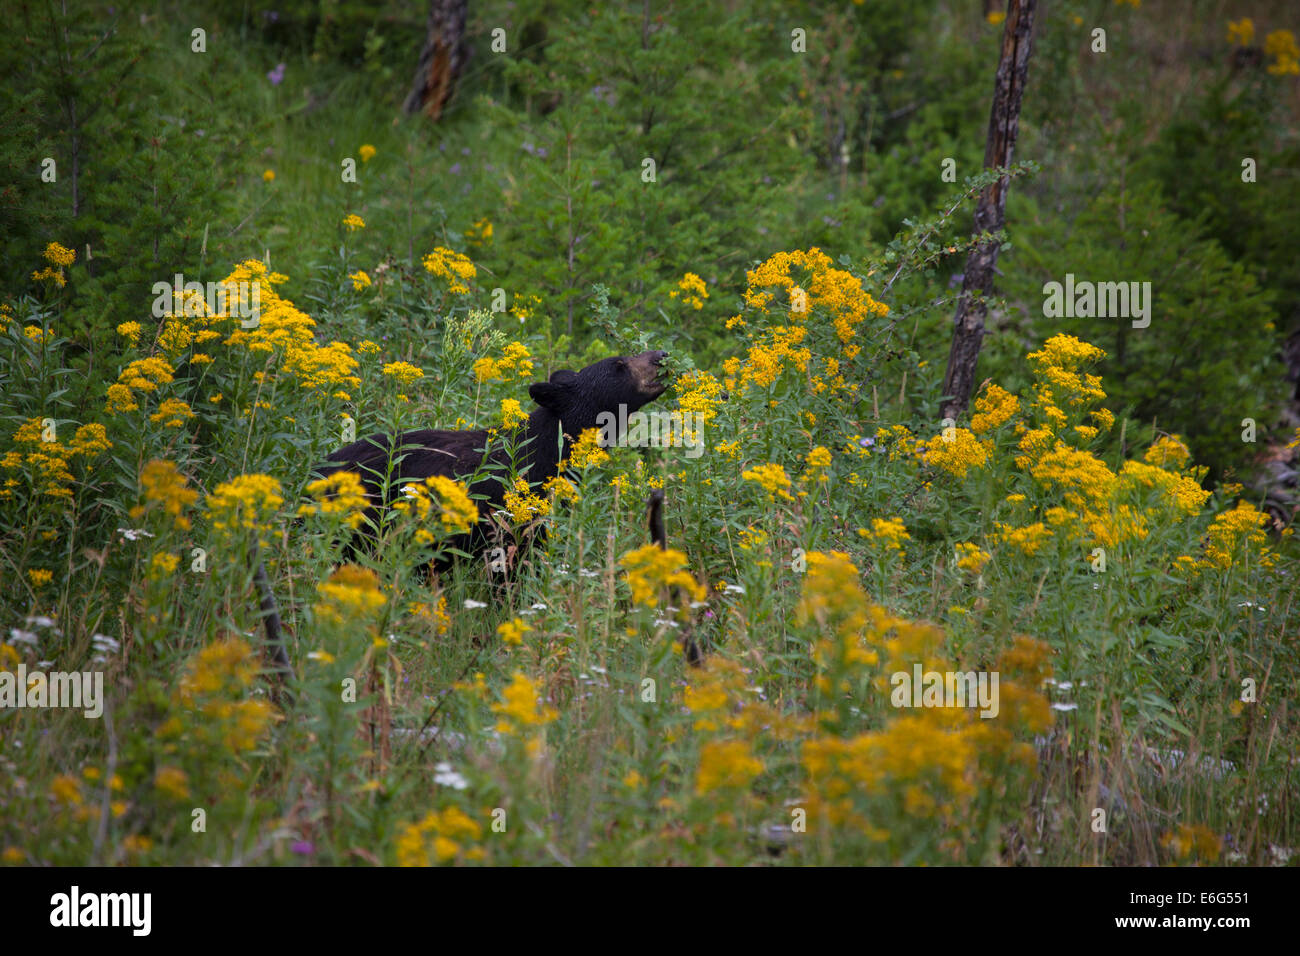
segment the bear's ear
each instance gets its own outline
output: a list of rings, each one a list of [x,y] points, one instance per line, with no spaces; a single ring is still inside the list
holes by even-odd
[[[571,385],[577,382],[579,376],[575,372],[568,370],[557,370],[550,376],[549,383],[560,385]]]
[[[556,383],[554,375],[551,382],[536,383],[530,386],[529,393],[533,400],[540,406],[551,410],[557,413],[561,412],[567,404],[567,397],[571,389],[567,382]]]

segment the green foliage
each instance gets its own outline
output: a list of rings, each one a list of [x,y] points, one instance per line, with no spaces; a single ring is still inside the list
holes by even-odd
[[[1106,349],[1108,356],[1099,369],[1118,408],[1129,408],[1135,419],[1187,437],[1196,455],[1219,476],[1226,468],[1249,472],[1250,461],[1242,455],[1242,418],[1253,418],[1264,432],[1278,417],[1285,394],[1283,372],[1277,360],[1273,296],[1242,263],[1232,260],[1216,240],[1200,238],[1196,228],[1166,209],[1151,186],[1097,197],[1067,228],[1026,225],[1017,231],[1018,250],[1006,260],[1008,296],[1023,301],[1033,327],[1041,336],[1066,331]],[[1078,281],[1151,282],[1150,327],[1137,329],[1129,318],[1048,318],[1042,315],[1046,282],[1064,283],[1068,272]]]

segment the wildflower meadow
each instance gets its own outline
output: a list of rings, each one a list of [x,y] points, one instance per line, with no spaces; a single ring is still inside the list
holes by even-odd
[[[451,94],[403,112],[429,9],[420,3],[110,4],[21,2],[6,37],[0,223],[0,864],[16,868],[154,866],[679,866],[1283,867],[1300,860],[1296,504],[1300,275],[1295,264],[1300,69],[1290,4],[1087,0],[677,4],[459,3],[467,55]],[[555,475],[523,468],[536,406],[596,361],[658,351],[657,398],[566,437]],[[430,429],[431,456],[456,432],[479,430],[506,464],[400,482],[356,468],[320,473],[327,456],[368,437]],[[1002,43],[1035,14],[1013,162],[981,164]],[[970,394],[953,393],[955,310],[982,309]],[[1006,223],[975,229],[990,194],[1001,191]],[[986,253],[991,287],[971,289]]]

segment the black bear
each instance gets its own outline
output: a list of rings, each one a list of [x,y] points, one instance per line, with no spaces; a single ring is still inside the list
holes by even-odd
[[[533,384],[528,391],[537,404],[525,424],[515,430],[517,471],[534,486],[558,475],[560,462],[568,458],[573,442],[586,430],[603,424],[602,413],[609,413],[620,426],[634,412],[662,394],[667,387],[661,366],[665,351],[649,351],[636,356],[607,358],[578,372],[563,370],[553,373],[549,381]],[[486,430],[461,431],[422,429],[397,434],[395,450],[393,437],[381,433],[362,439],[330,455],[325,465],[315,471],[319,478],[347,470],[357,473],[372,504],[366,517],[373,527],[380,508],[391,504],[404,485],[437,475],[464,481],[479,472],[485,461],[508,467],[508,455],[499,435],[495,438]],[[264,567],[254,556],[256,584],[261,596],[261,613],[267,634],[267,656],[278,678],[274,699],[293,703],[282,684],[293,673],[283,638],[277,603]],[[497,470],[474,482],[470,493],[478,498],[480,519],[470,534],[451,538],[451,546],[468,554],[481,554],[490,542],[485,514],[503,506],[508,476]],[[436,564],[437,571],[445,571],[452,561],[444,556]]]
[[[367,517],[372,527],[380,507],[390,506],[405,484],[438,475],[463,481],[481,472],[485,460],[501,467],[472,483],[471,494],[479,498],[480,520],[470,535],[455,536],[449,543],[458,550],[477,555],[484,551],[490,541],[484,515],[503,506],[506,490],[508,457],[501,435],[494,436],[486,430],[449,430],[423,429],[404,432],[394,437],[381,433],[364,438],[331,454],[316,475],[324,478],[341,471],[354,471],[361,479],[372,505]],[[528,393],[538,405],[511,437],[516,444],[515,465],[519,474],[535,486],[559,474],[559,463],[568,458],[572,444],[584,431],[604,423],[601,413],[610,413],[618,423],[666,391],[661,364],[666,352],[648,351],[634,357],[609,357],[577,372],[562,370],[553,373],[548,381],[532,384]],[[451,560],[439,559],[436,569],[445,571]]]

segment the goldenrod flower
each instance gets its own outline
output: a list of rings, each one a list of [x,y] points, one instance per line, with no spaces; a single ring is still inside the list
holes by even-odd
[[[789,500],[793,500],[793,496],[789,492],[792,483],[781,465],[774,463],[767,463],[742,471],[742,479],[757,482],[769,493],[769,501],[777,495]]]
[[[1252,45],[1255,34],[1255,28],[1252,18],[1244,17],[1237,22],[1229,21],[1228,26],[1228,42],[1235,45],[1244,47]]]
[[[323,619],[339,624],[350,621],[366,621],[385,605],[387,599],[379,587],[377,575],[371,570],[354,564],[343,564],[332,573],[327,580],[316,586],[321,599],[313,607],[314,612]]]
[[[410,385],[424,377],[423,370],[403,360],[385,364],[382,369],[383,375],[396,379],[398,383],[404,386]]]
[[[503,691],[501,701],[493,704],[492,709],[500,718],[496,726],[497,731],[502,734],[519,735],[524,728],[545,726],[558,718],[558,711],[539,700],[539,686],[520,671],[515,671],[511,682]]]
[[[702,309],[704,299],[709,297],[706,285],[702,279],[695,273],[687,272],[678,283],[677,288],[670,291],[669,297],[675,299],[680,296],[682,302],[691,306],[696,310]]]
[[[522,408],[519,402],[514,399],[503,399],[501,403],[501,421],[504,428],[511,429],[522,422],[528,420],[529,416]]]
[[[364,513],[370,502],[360,477],[353,471],[340,471],[306,485],[306,491],[316,499],[315,503],[301,505],[297,512],[299,516],[318,515],[342,515],[342,523],[351,528],[357,528],[364,520]]]
[[[939,467],[958,478],[964,478],[969,470],[983,467],[988,459],[988,448],[976,438],[972,432],[964,428],[952,428],[952,441],[946,440],[942,435],[929,441],[924,459],[927,464]]]
[[[991,558],[991,555],[972,543],[965,542],[956,544],[957,560],[957,567],[976,575],[980,574]]]
[[[261,535],[271,531],[271,518],[283,503],[279,481],[265,474],[245,474],[220,484],[208,496],[206,505],[212,528],[228,537],[246,530],[252,530]]]
[[[69,267],[75,262],[75,251],[63,246],[57,242],[50,242],[46,247],[43,254],[44,258],[52,264],[61,267]]]
[[[601,429],[597,428],[591,428],[583,431],[572,445],[568,459],[570,468],[583,469],[604,464],[610,461],[610,456],[600,444]]]
[[[704,601],[707,592],[686,569],[688,558],[683,552],[673,549],[663,549],[652,543],[624,554],[620,560],[620,565],[628,569],[627,579],[634,603],[657,608],[661,592],[671,587],[680,587],[693,601]]]
[[[522,644],[523,637],[531,628],[520,619],[516,617],[510,621],[505,622],[498,626],[497,633],[504,643],[508,645],[518,645]]]

